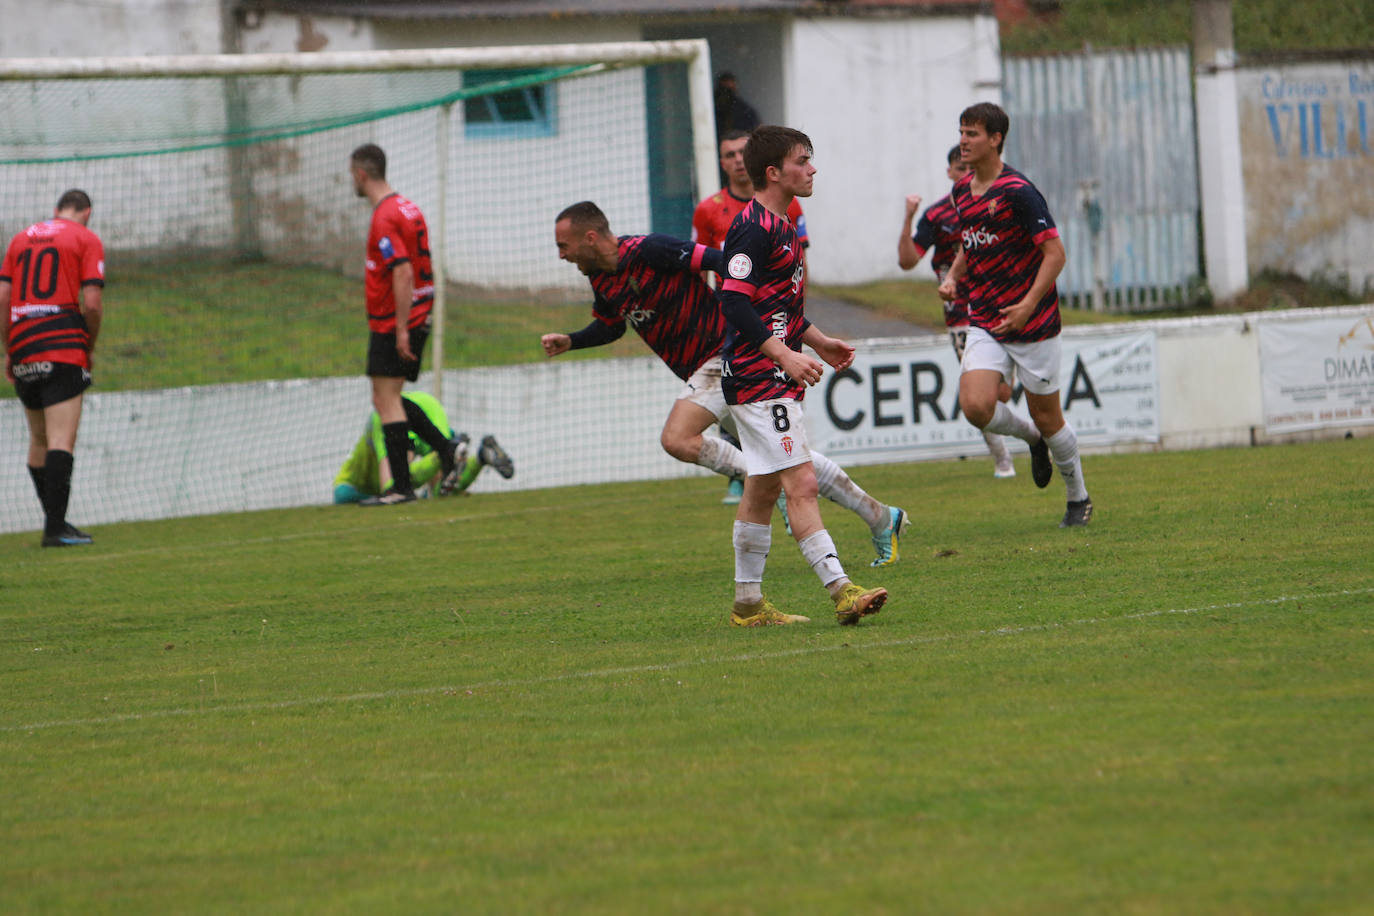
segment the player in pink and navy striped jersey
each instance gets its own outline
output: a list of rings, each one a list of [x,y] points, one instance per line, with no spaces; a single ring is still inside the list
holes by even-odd
[[[770,518],[779,493],[785,491],[791,530],[803,554],[835,602],[837,622],[848,625],[880,610],[887,598],[886,589],[865,589],[851,582],[840,563],[833,540],[824,527],[817,503],[818,481],[801,405],[806,387],[820,381],[826,364],[842,371],[854,361],[853,347],[822,332],[803,316],[805,282],[801,247],[795,228],[786,215],[795,197],[810,195],[816,170],[811,163],[812,144],[805,134],[787,127],[761,126],[751,134],[743,155],[757,194],[731,225],[724,246],[726,264],[720,302],[728,324],[722,355],[724,395],[737,426],[749,472],[734,523],[735,599],[730,622],[737,626],[759,626],[805,622],[810,618],[781,612],[762,596],[762,577],[771,542]],[[888,532],[893,544],[906,522],[903,510],[889,506]],[[803,342],[812,348],[822,359],[801,353]]]
[[[959,403],[967,419],[982,430],[1021,437],[1031,446],[1033,479],[1038,487],[1045,487],[1057,467],[1066,485],[1067,507],[1059,527],[1083,526],[1090,521],[1093,507],[1083,482],[1076,434],[1065,418],[1059,400],[1060,346],[1060,316],[1055,282],[1066,261],[1065,249],[1043,196],[1024,175],[1003,163],[1000,152],[1010,124],[1006,113],[994,103],[980,103],[965,110],[960,117],[960,151],[971,172],[954,185],[951,198],[959,217],[961,248],[940,288],[943,296],[953,296],[961,279],[966,282],[971,326],[962,363]],[[997,398],[998,386],[1010,379],[1013,368],[1024,388],[1032,423],[1018,416]]]
[[[722,391],[720,350],[726,327],[715,293],[702,277],[701,270],[724,271],[724,256],[720,250],[662,235],[616,237],[611,231],[607,217],[594,202],[584,201],[565,208],[555,220],[555,239],[560,257],[579,267],[594,290],[593,321],[573,334],[551,333],[541,336],[541,346],[550,358],[572,349],[603,345],[620,338],[630,325],[685,384],[664,425],[660,440],[665,451],[682,462],[700,465],[728,477],[742,479],[746,473],[745,457],[736,446],[724,439],[702,435],[713,424],[734,428]],[[839,466],[818,454],[814,455],[821,494],[856,513],[869,526],[878,555],[872,565],[887,565],[897,560],[897,546],[890,534],[892,509],[867,494]]]
[[[943,280],[958,253],[960,242],[957,212],[949,195],[944,196],[925,210],[913,233],[912,224],[921,202],[920,195],[908,195],[905,200],[905,215],[898,243],[898,263],[902,270],[910,270],[917,266],[927,250],[931,251],[931,266],[939,282]],[[956,357],[962,362],[969,326],[966,284],[960,283],[953,298],[944,299],[944,318]],[[984,430],[983,437],[995,463],[994,476],[1000,478],[1015,477],[1015,470],[1011,455],[1001,436]],[[956,144],[947,154],[947,177],[953,183],[964,177],[968,171]],[[1011,400],[1012,390],[1009,380],[999,387],[999,399],[1005,402]]]

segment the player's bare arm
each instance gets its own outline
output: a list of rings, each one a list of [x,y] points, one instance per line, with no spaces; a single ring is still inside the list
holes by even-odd
[[[967,264],[962,244],[938,289],[939,296],[948,301],[953,301],[957,295],[958,282],[963,278],[967,269]]]
[[[759,349],[784,371],[788,376],[798,383],[810,386],[820,381],[824,367],[820,361],[803,353],[791,350],[783,341],[771,336],[760,345]]]
[[[813,349],[828,364],[837,371],[841,371],[849,367],[853,362],[856,348],[842,340],[826,335],[813,324],[808,326],[802,337],[802,341]]]
[[[8,281],[0,281],[0,317],[0,343],[5,349],[5,377],[8,382],[13,383],[14,379],[12,373],[11,359],[9,354],[8,341],[11,326],[10,317],[10,305],[12,290],[12,284]]]
[[[1037,305],[1053,286],[1067,259],[1062,240],[1056,237],[1045,240],[1038,246],[1043,257],[1034,281],[1030,289],[1024,298],[1015,304],[1000,310],[1003,321],[992,329],[995,334],[1021,330],[1029,320]]]
[[[88,339],[88,357],[93,368],[96,341],[101,327],[103,314],[103,290],[99,285],[89,284],[82,288],[82,299],[80,310],[87,329]]]
[[[918,264],[921,256],[913,240],[913,232],[912,225],[913,221],[922,201],[921,196],[912,194],[905,197],[905,214],[901,233],[898,244],[898,259],[899,267],[903,270],[910,270]]]
[[[410,343],[408,322],[411,309],[413,293],[413,269],[408,261],[395,265],[392,271],[392,287],[395,310],[396,329],[395,333],[397,354],[405,361],[415,361],[416,357],[411,348]]]

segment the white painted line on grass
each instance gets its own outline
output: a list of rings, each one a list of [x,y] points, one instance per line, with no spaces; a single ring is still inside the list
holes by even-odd
[[[1186,608],[1161,609],[1111,617],[1090,617],[1067,621],[1006,627],[866,643],[800,647],[781,651],[684,660],[659,664],[595,669],[527,679],[499,679],[468,684],[301,698],[277,701],[174,708],[96,717],[0,726],[3,733],[117,724],[159,719],[217,714],[283,710],[325,705],[341,705],[460,693],[486,689],[534,686],[553,683],[678,670],[708,665],[763,661],[839,651],[925,645],[991,636],[1008,636],[1175,615],[1188,615],[1224,610],[1374,594],[1372,587],[1368,588],[1220,603]]]

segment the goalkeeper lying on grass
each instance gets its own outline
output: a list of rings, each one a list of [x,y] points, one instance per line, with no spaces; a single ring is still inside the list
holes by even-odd
[[[334,479],[334,504],[357,503],[384,493],[391,483],[380,419],[374,410],[369,417],[362,435]],[[483,467],[491,466],[504,478],[512,478],[514,471],[512,460],[491,435],[484,436],[475,453],[470,454],[470,440],[466,433],[454,433],[440,403],[431,395],[418,391],[405,391],[401,397],[409,420],[416,413],[425,417],[454,443],[460,474],[454,492],[463,492],[474,482]],[[412,431],[409,435],[411,456],[410,471],[415,488],[429,484],[436,489],[441,470],[440,456]]]

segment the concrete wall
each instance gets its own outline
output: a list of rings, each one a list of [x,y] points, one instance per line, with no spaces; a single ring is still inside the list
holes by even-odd
[[[958,114],[976,101],[1000,101],[1000,61],[995,19],[981,16],[869,20],[822,18],[795,21],[784,37],[783,82],[786,90],[785,123],[807,132],[815,145],[816,182],[814,196],[804,202],[811,241],[808,259],[812,282],[846,284],[902,275],[895,255],[905,195],[918,192],[930,203],[949,192],[945,154],[958,138]]]
[[[77,456],[70,517],[79,525],[329,503],[334,475],[360,434],[370,408],[366,378],[352,377],[87,395]],[[443,402],[454,427],[474,437],[494,433],[514,458],[517,474],[509,481],[484,473],[472,493],[706,475],[706,470],[674,461],[660,450],[657,433],[682,385],[654,356],[630,359],[561,361],[444,373]],[[1075,327],[1065,331],[1065,344],[1105,334],[1150,336],[1154,375],[1143,390],[1157,390],[1157,423],[1146,441],[1127,430],[1097,438],[1096,450],[1131,451],[1214,447],[1374,433],[1374,409],[1365,409],[1362,422],[1329,422],[1319,428],[1280,436],[1265,432],[1262,395],[1260,324],[1331,324],[1333,317],[1363,353],[1374,347],[1373,306]],[[881,437],[913,443],[932,428],[942,431],[942,441],[894,449],[875,435],[843,452],[843,464],[856,466],[964,454],[985,459],[983,441],[962,421],[902,410],[900,381],[889,376],[891,423],[882,424]],[[0,461],[0,533],[40,528],[41,515],[22,461]],[[865,358],[881,350],[893,364],[907,363],[909,351],[950,353],[944,336],[856,342]],[[0,400],[0,443],[23,443],[28,437],[18,400]],[[813,441],[826,434],[824,385],[805,401]],[[1355,381],[1364,386],[1364,404],[1374,404],[1374,364],[1366,357]],[[434,390],[428,374],[416,387]],[[948,447],[957,438],[967,450]]]
[[[1237,70],[1249,270],[1252,274],[1267,268],[1308,277],[1332,277],[1358,290],[1374,291],[1374,119],[1374,59],[1290,64]]]

